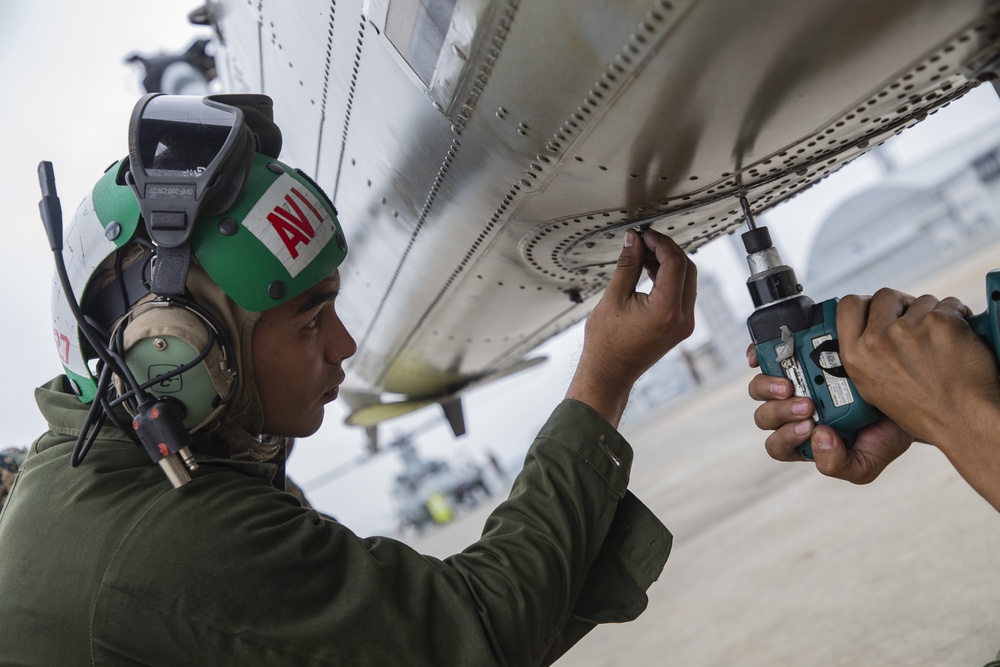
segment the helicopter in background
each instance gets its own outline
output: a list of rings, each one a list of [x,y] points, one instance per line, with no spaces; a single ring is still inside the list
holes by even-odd
[[[411,528],[420,533],[433,524],[442,525],[451,522],[459,512],[476,507],[494,494],[486,483],[483,469],[478,465],[469,463],[457,469],[443,459],[422,459],[413,444],[411,436],[405,436],[391,445],[399,454],[403,469],[395,476],[392,497],[398,518],[401,532]]]

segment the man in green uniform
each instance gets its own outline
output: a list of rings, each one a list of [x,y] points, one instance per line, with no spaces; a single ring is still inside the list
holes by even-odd
[[[129,158],[110,168],[76,213],[55,299],[54,323],[66,372],[35,391],[50,429],[31,446],[0,519],[0,662],[18,664],[209,664],[531,665],[552,663],[598,623],[630,621],[645,609],[647,589],[659,575],[669,552],[671,535],[627,488],[633,452],[616,429],[635,379],[692,331],[697,270],[677,244],[656,232],[629,233],[609,287],[586,323],[584,348],[569,390],[538,435],[508,498],[489,517],[480,540],[445,560],[423,556],[391,538],[363,538],[301,504],[285,490],[283,442],[316,432],[345,375],[341,365],[357,348],[335,310],[346,243],[331,203],[307,177],[276,160],[281,140],[264,96],[216,96],[206,99],[143,97],[132,117]],[[644,269],[655,281],[648,295],[635,290]]]

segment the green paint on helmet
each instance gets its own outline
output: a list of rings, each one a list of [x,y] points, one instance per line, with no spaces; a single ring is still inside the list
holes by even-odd
[[[92,199],[95,212],[108,238],[119,248],[131,240],[138,226],[140,215],[140,209],[134,193],[129,186],[118,184],[118,175],[126,159],[122,159],[109,168],[93,188]],[[119,229],[109,233],[109,226],[117,222]]]
[[[244,189],[236,203],[222,215],[207,217],[198,221],[192,237],[193,254],[209,275],[229,297],[247,311],[258,312],[280,305],[305,291],[332,273],[346,258],[347,244],[333,206],[325,195],[312,181],[296,170],[266,155],[256,154]]]

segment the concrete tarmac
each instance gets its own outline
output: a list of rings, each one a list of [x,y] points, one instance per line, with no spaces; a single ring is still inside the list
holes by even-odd
[[[756,429],[751,416],[757,404],[746,395],[750,372],[698,393],[623,431],[636,451],[630,487],[674,533],[674,547],[659,581],[650,588],[648,610],[633,623],[598,627],[558,662],[562,666],[666,665],[689,667],[876,667],[883,666],[974,667],[983,665],[1000,650],[1000,516],[962,480],[938,449],[917,443],[870,485],[856,486],[820,475],[810,463],[775,463],[763,449],[764,434]],[[908,292],[958,295],[978,314],[985,306],[984,272],[1000,265],[1000,251],[993,245],[929,280],[907,287]],[[483,506],[444,527],[409,541],[421,552],[441,556],[453,554],[477,539],[489,509]]]

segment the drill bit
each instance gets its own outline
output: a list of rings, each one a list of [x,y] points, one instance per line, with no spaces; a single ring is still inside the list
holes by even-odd
[[[758,229],[757,228],[755,221],[747,199],[745,195],[741,193],[739,199],[748,227],[752,230]]]

